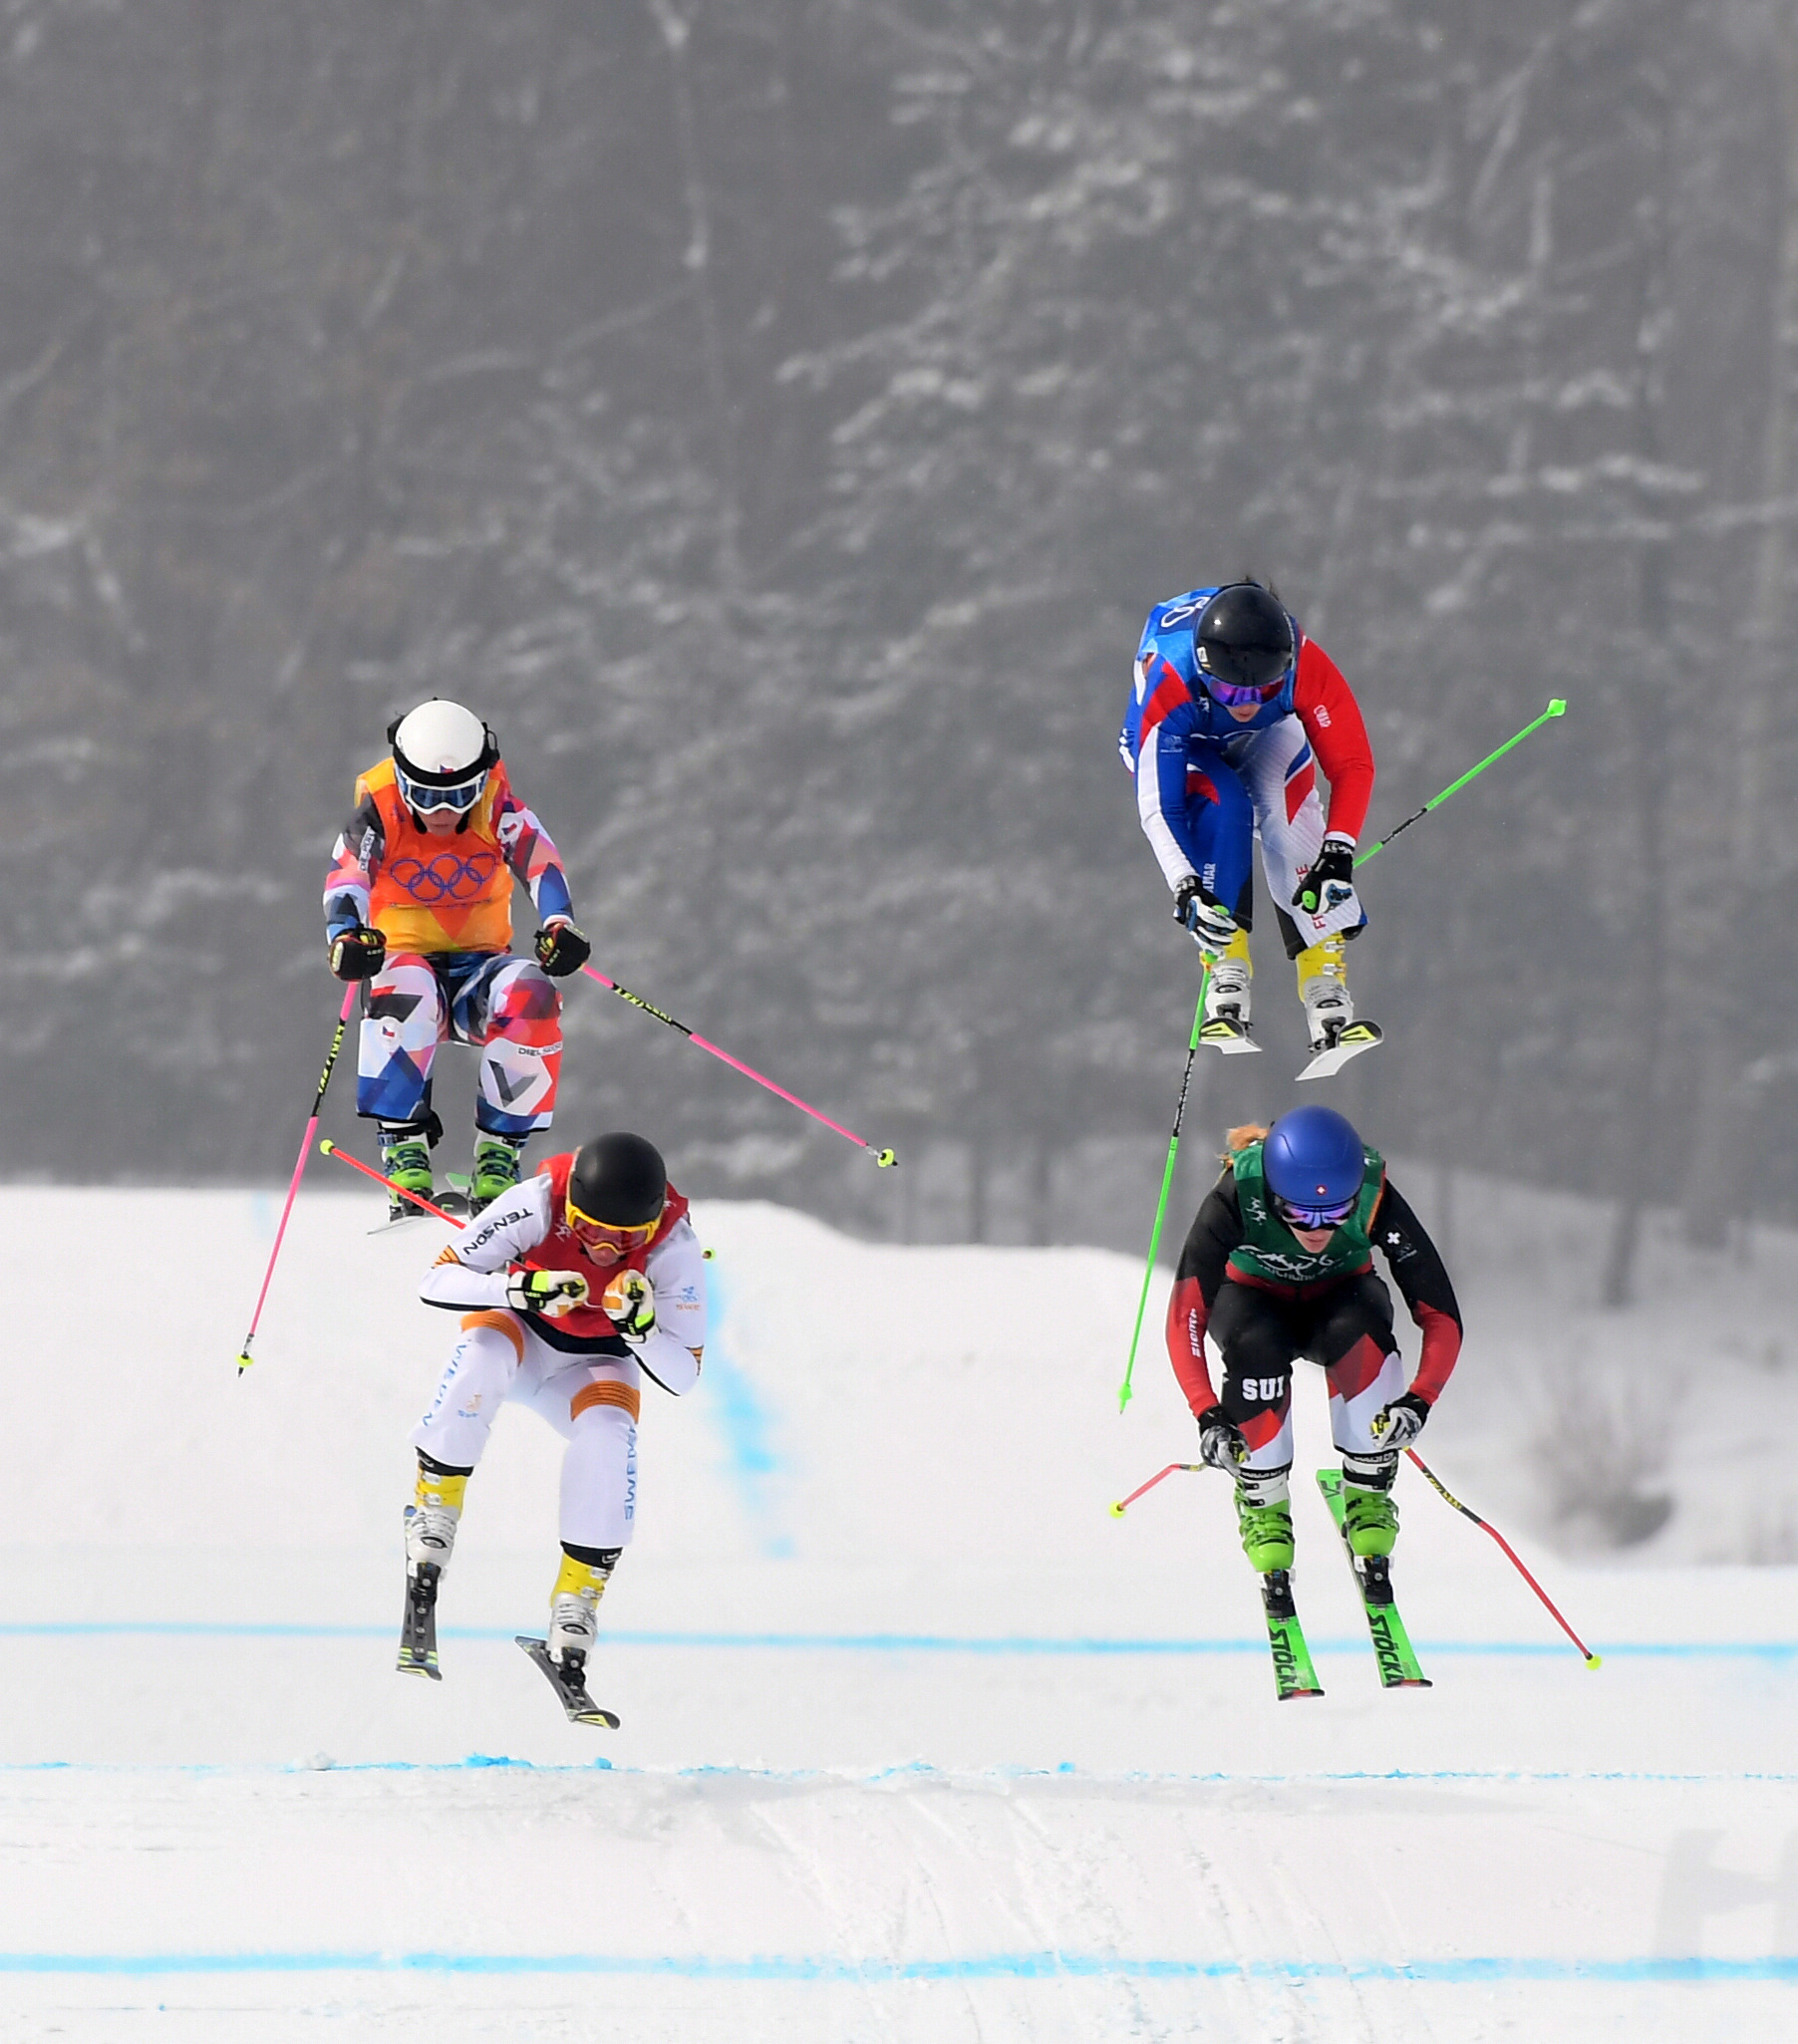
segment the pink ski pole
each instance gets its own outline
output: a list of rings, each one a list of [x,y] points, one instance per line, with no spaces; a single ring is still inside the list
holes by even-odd
[[[1602,1665],[1602,1657],[1591,1650],[1573,1629],[1528,1569],[1497,1530],[1453,1495],[1413,1449],[1407,1448],[1403,1451],[1443,1499],[1453,1508],[1489,1534],[1529,1585],[1534,1593],[1581,1654],[1588,1668],[1595,1670]]]
[[[697,1045],[869,1153],[880,1168],[896,1165],[896,1153],[888,1147],[879,1149],[664,1012],[587,964],[580,969],[588,976],[631,1005],[680,1033]]]
[[[1129,1494],[1125,1498],[1110,1505],[1109,1512],[1112,1517],[1124,1517],[1127,1506],[1164,1480],[1168,1476],[1177,1472],[1195,1472],[1203,1470],[1206,1465],[1172,1464],[1166,1466],[1154,1476]]]
[[[377,1171],[343,1150],[330,1139],[321,1139],[319,1147],[322,1152],[349,1166],[393,1193],[459,1230],[467,1226],[466,1220],[437,1205],[427,1197],[398,1185],[393,1179]]]
[[[351,982],[346,988],[340,1014],[304,1134],[268,1264],[246,1336],[238,1357],[239,1376],[252,1364],[251,1347],[294,1203],[306,1165],[328,1085],[342,1044],[360,984]]]

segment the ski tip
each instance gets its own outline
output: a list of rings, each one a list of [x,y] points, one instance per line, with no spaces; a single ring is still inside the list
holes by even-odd
[[[1283,1701],[1308,1698],[1322,1698],[1326,1692],[1320,1687],[1300,1687],[1283,1691],[1277,1700]]]
[[[1585,1665],[1589,1670],[1596,1671],[1602,1667],[1602,1655],[1595,1653],[1588,1653],[1585,1659]]]

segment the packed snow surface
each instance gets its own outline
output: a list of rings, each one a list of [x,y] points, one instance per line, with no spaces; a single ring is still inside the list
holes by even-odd
[[[771,1207],[700,1204],[720,1310],[701,1387],[684,1402],[646,1394],[637,1536],[606,1600],[593,1690],[624,1718],[615,1735],[570,1726],[510,1635],[540,1628],[555,1564],[556,1439],[527,1413],[506,1413],[475,1479],[443,1606],[443,1684],[393,1672],[411,1427],[454,1329],[414,1288],[448,1232],[433,1222],[371,1237],[379,1202],[318,1183],[298,1204],[247,1374],[234,1364],[279,1210],[267,1194],[3,1191],[12,1373],[0,1600],[1,2038],[100,2040],[520,2037],[850,2044],[1212,2038],[1268,2043],[1798,2035],[1798,1632],[1792,1569],[1670,1566],[1578,1566],[1529,1538],[1497,1449],[1506,1337],[1473,1333],[1451,1400],[1419,1445],[1452,1488],[1499,1523],[1605,1663],[1590,1672],[1495,1545],[1405,1470],[1396,1581],[1432,1689],[1382,1693],[1348,1573],[1315,1488],[1298,1487],[1298,1592],[1327,1697],[1280,1704],[1222,1479],[1177,1473],[1115,1519],[1107,1505],[1196,1446],[1151,1317],[1128,1413],[1115,1406],[1141,1267],[1101,1251],[876,1248]],[[1321,1382],[1300,1379],[1301,1472],[1329,1460]]]

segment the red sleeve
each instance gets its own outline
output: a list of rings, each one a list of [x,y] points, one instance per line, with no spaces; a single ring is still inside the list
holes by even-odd
[[[1178,1277],[1170,1296],[1166,1325],[1166,1337],[1171,1363],[1182,1390],[1195,1417],[1218,1402],[1208,1371],[1204,1345],[1208,1311],[1199,1279],[1195,1274]]]
[[[1364,824],[1375,776],[1372,750],[1358,705],[1338,667],[1314,640],[1303,639],[1298,664],[1295,708],[1331,788],[1326,828],[1358,838]]]
[[[1433,1407],[1455,1365],[1462,1341],[1462,1326],[1454,1315],[1419,1300],[1412,1306],[1412,1315],[1423,1332],[1419,1365],[1409,1389]]]

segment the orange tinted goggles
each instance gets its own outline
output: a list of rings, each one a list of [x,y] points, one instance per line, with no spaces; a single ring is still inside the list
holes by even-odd
[[[596,1247],[607,1247],[623,1252],[627,1252],[648,1242],[660,1223],[660,1214],[645,1223],[626,1226],[603,1223],[581,1212],[570,1193],[566,1200],[566,1219],[571,1230],[583,1243]]]

